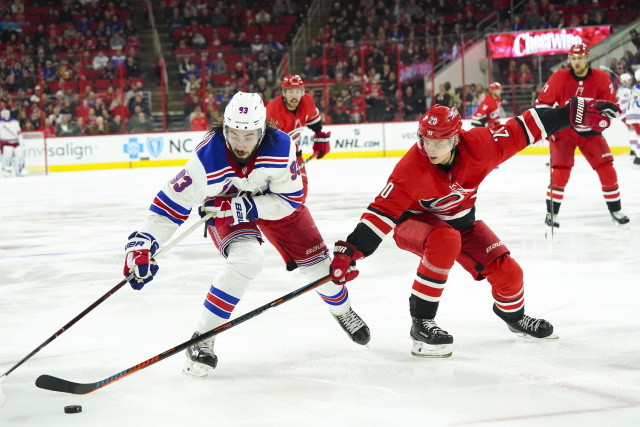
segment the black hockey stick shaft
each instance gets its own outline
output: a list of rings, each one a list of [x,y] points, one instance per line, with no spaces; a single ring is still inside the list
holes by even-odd
[[[40,345],[1,376],[0,378],[6,377],[17,368],[46,346],[76,323],[86,315],[111,296],[127,283],[135,276],[131,273],[121,281],[70,321],[62,327]],[[154,259],[158,258],[172,248],[181,241],[201,224],[214,215],[210,214],[202,218],[198,223],[193,225],[179,236],[169,243],[155,254]]]
[[[267,310],[282,304],[307,292],[329,281],[331,276],[327,275],[320,279],[295,290],[281,297],[255,309],[237,318],[231,320],[215,328],[159,354],[138,364],[100,381],[91,383],[77,383],[48,375],[42,375],[37,378],[36,382],[36,386],[43,389],[74,394],[87,394],[104,387],[133,373],[141,370],[158,362],[176,354],[194,344],[212,337],[220,333],[255,317]]]

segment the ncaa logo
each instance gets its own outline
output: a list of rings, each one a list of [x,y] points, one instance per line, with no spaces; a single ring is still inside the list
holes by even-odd
[[[163,147],[163,138],[161,137],[148,137],[146,143],[147,148],[149,152],[153,157],[157,157],[161,154]]]
[[[429,125],[436,125],[438,121],[436,117],[430,116],[432,117],[429,117],[427,122],[428,122]]]

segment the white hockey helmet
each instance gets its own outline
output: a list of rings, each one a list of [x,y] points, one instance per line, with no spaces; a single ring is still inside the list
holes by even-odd
[[[261,141],[265,131],[266,121],[266,109],[262,99],[258,93],[249,93],[238,91],[232,98],[226,107],[224,113],[224,131],[225,139],[227,136],[227,128],[242,130],[260,130],[259,141]]]
[[[619,76],[619,78],[621,83],[623,84],[630,83],[632,82],[632,78],[631,74],[627,73],[624,73]]]
[[[9,120],[10,118],[10,111],[7,109],[2,109],[0,112],[0,117],[5,120]]]
[[[637,83],[640,83],[640,68],[638,68],[635,72],[635,79]]]

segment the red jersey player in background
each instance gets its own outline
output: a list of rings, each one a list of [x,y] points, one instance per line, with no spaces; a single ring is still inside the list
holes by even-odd
[[[556,219],[574,162],[575,147],[578,147],[588,162],[598,175],[605,200],[613,221],[619,226],[629,223],[629,218],[621,212],[621,197],[616,174],[613,164],[613,156],[605,139],[600,132],[586,126],[577,126],[563,130],[550,138],[551,165],[551,180],[546,198],[547,213],[544,221],[550,229],[560,227]],[[591,99],[600,99],[616,102],[615,92],[609,76],[606,72],[591,68],[588,63],[589,57],[589,48],[585,43],[572,45],[568,55],[570,67],[559,70],[552,74],[538,96],[536,108],[548,108],[554,106],[564,106],[575,96]]]
[[[330,132],[322,132],[322,123],[320,113],[311,95],[305,92],[304,83],[299,75],[285,75],[282,82],[282,97],[273,100],[267,104],[267,120],[276,123],[279,129],[288,134],[296,145],[297,159],[302,176],[305,200],[307,194],[308,182],[305,165],[299,145],[302,128],[308,127],[315,132],[313,139],[313,155],[308,159],[315,158],[322,159],[330,150]]]
[[[491,128],[499,126],[499,119],[501,112],[501,104],[502,100],[501,96],[502,90],[502,85],[498,82],[493,82],[488,87],[490,92],[483,99],[479,105],[475,113],[473,114],[471,124],[476,127],[480,127],[487,126]]]
[[[557,338],[550,322],[525,315],[523,272],[505,245],[484,222],[475,219],[475,204],[479,185],[494,168],[527,146],[569,126],[588,125],[599,131],[609,126],[611,118],[619,116],[620,111],[615,103],[574,97],[569,105],[561,108],[530,109],[495,129],[476,128],[466,131],[461,129],[462,123],[457,110],[439,105],[432,106],[419,120],[418,141],[397,164],[382,191],[368,207],[355,228],[345,241],[336,241],[331,269],[332,279],[339,284],[357,278],[356,261],[370,255],[377,249],[385,235],[393,231],[397,246],[420,257],[409,300],[409,307],[412,323],[410,334],[414,342],[412,354],[421,357],[450,357],[453,337],[436,324],[434,319],[451,268],[456,261],[477,280],[487,279],[492,288],[493,310],[515,334],[537,338]]]

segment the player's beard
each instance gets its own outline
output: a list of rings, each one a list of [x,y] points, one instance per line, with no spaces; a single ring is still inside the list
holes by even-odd
[[[285,98],[285,102],[286,106],[289,110],[295,110],[299,106],[300,100],[293,98],[295,99],[290,100],[290,101]]]

